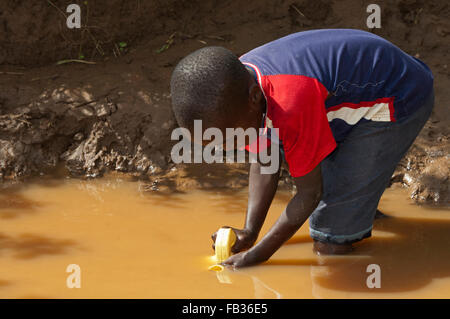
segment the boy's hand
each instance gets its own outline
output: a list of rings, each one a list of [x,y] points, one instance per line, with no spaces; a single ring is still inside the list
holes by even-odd
[[[322,183],[321,166],[317,165],[311,172],[304,176],[294,178],[295,183],[299,191],[290,201],[284,211],[272,227],[257,244],[244,252],[232,256],[223,262],[222,264],[226,266],[230,266],[234,268],[244,267],[258,264],[268,260],[286,241],[294,235],[312,213],[317,206],[322,196]]]
[[[254,234],[250,231],[246,229],[238,229],[231,227],[227,226],[223,226],[223,228],[232,228],[232,229],[236,235],[236,241],[231,250],[233,254],[234,253],[237,253],[242,251],[248,249],[253,246],[258,236]],[[217,235],[217,231],[213,233],[211,237],[213,241],[213,246],[212,244],[213,251],[215,248],[215,243]]]
[[[222,265],[229,266],[233,268],[233,269],[238,268],[250,266],[263,262],[265,260],[258,260],[254,258],[252,254],[251,255],[248,251],[244,251],[237,254],[233,255],[223,262]]]

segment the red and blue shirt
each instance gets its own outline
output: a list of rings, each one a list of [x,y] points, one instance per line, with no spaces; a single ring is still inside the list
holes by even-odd
[[[385,39],[365,31],[348,29],[324,29],[296,33],[279,39],[254,49],[239,58],[242,63],[255,71],[258,82],[265,96],[267,105],[265,126],[278,128],[279,136],[290,171],[291,175],[295,177],[306,175],[334,150],[337,144],[343,141],[354,125],[361,122],[374,121],[389,122],[400,121],[416,110],[421,105],[432,90],[433,78],[431,71],[423,62],[407,54]]]

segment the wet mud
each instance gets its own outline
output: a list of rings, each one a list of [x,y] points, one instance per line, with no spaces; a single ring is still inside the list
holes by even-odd
[[[239,189],[245,187],[247,180],[246,165],[196,166],[175,166],[170,159],[171,133],[176,124],[170,108],[169,81],[172,69],[184,55],[206,45],[225,46],[239,55],[257,46],[293,32],[318,28],[357,28],[366,30],[367,6],[370,2],[349,1],[247,1],[244,7],[241,1],[96,1],[87,5],[79,2],[86,17],[80,30],[65,29],[64,9],[67,1],[55,0],[36,3],[25,1],[1,2],[0,7],[0,157],[0,179],[4,181],[46,174],[60,167],[70,176],[98,177],[109,171],[125,172],[147,181],[151,189],[182,191],[193,187],[211,189],[218,187]],[[392,0],[380,2],[382,13],[382,28],[372,30],[428,64],[435,75],[436,104],[432,115],[413,147],[399,165],[392,179],[392,184],[401,184],[408,189],[410,197],[420,204],[449,205],[449,99],[446,91],[450,84],[448,60],[450,45],[449,1]],[[85,63],[55,63],[70,59],[79,59],[81,53]],[[285,171],[282,180],[288,186],[293,184]]]

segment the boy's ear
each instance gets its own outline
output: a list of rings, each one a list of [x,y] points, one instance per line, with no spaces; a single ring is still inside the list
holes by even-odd
[[[249,101],[252,107],[260,107],[262,99],[263,99],[263,94],[258,84],[255,83],[251,85],[251,86],[249,89]]]

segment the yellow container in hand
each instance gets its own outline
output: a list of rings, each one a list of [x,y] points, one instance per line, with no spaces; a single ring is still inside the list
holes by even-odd
[[[234,231],[230,228],[220,228],[217,233],[215,244],[215,255],[217,263],[221,263],[227,259],[231,256],[231,249],[236,241],[236,236]]]

